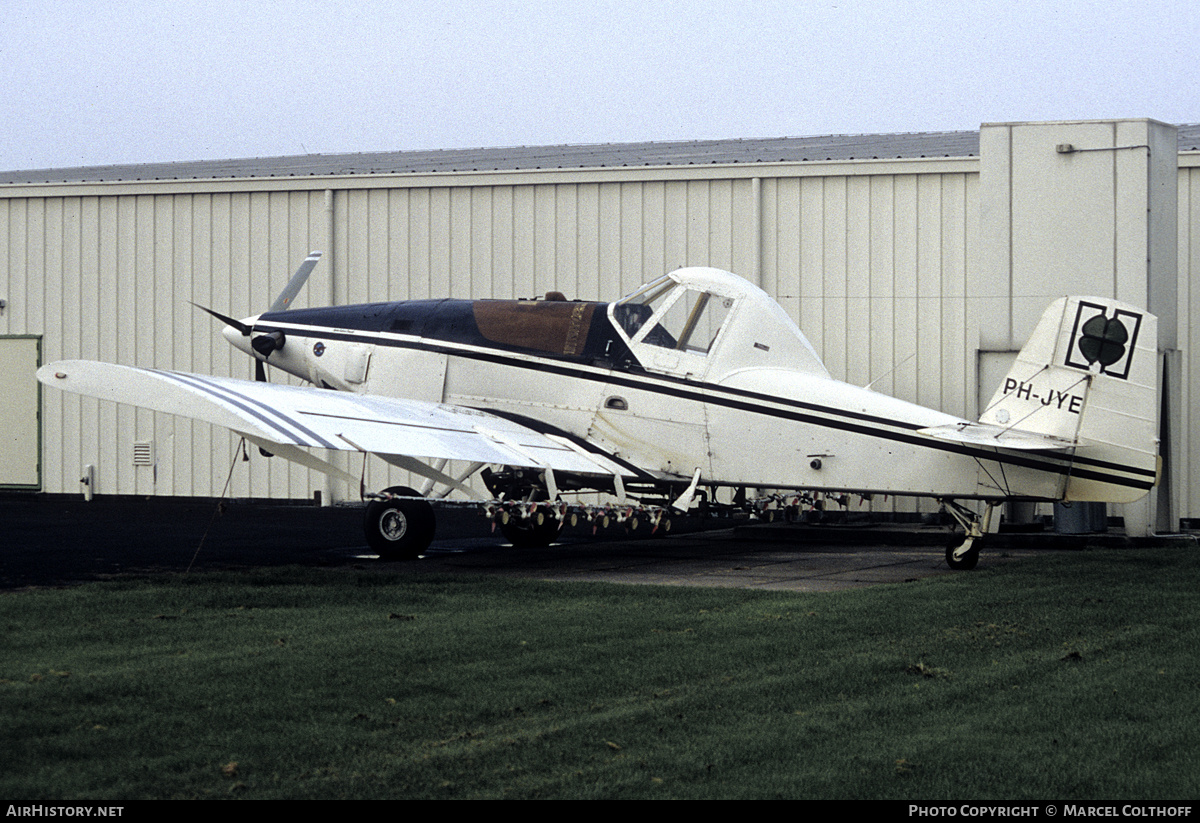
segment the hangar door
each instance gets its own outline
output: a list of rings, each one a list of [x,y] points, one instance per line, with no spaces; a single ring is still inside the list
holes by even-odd
[[[12,337],[0,337],[0,488],[40,489],[40,434],[39,430],[40,390],[35,374],[40,362],[40,337],[16,336]]]

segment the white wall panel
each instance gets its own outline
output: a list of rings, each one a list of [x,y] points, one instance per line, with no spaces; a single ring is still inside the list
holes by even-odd
[[[26,490],[41,490],[41,461],[45,459],[39,434],[39,405],[40,385],[28,378],[40,365],[40,338],[33,336],[0,336],[0,440],[0,488],[18,488]],[[61,459],[61,450],[55,450],[55,456]]]

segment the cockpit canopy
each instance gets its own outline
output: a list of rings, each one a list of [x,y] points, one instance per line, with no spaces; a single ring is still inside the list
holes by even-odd
[[[694,267],[676,270],[647,284],[609,307],[610,319],[645,368],[718,382],[735,372],[755,368],[778,368],[825,376],[829,376],[814,348],[787,314],[765,292],[742,278],[719,269]]]

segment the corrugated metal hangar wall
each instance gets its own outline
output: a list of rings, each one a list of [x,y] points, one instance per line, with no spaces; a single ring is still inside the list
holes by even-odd
[[[979,157],[765,161],[766,149],[757,162],[382,173],[269,177],[270,161],[230,178],[39,182],[0,181],[0,261],[4,261],[0,340],[41,337],[41,362],[74,357],[248,378],[252,365],[224,341],[214,320],[187,304],[190,300],[240,318],[265,309],[310,248],[326,252],[297,306],[425,297],[522,297],[559,289],[572,298],[613,299],[667,270],[686,265],[712,265],[758,281],[798,321],[835,377],[970,418],[978,414],[981,337],[994,289],[977,257],[982,244]],[[180,419],[57,392],[42,394],[40,489],[52,493],[78,493],[84,465],[94,465],[97,494],[220,496],[238,441],[227,432]],[[257,457],[233,470],[230,496],[309,498],[317,488],[342,498],[358,494],[305,469]],[[1179,315],[1190,317],[1200,300],[1188,285],[1200,257],[1200,154],[1181,153],[1178,166]],[[1182,407],[1189,412],[1172,436],[1179,517],[1200,517],[1200,484],[1188,480],[1200,417],[1189,397],[1198,366],[1188,356],[1191,328],[1184,322]],[[382,462],[367,462],[366,485],[374,490],[399,481]],[[342,456],[356,474],[362,459]],[[1060,292],[1046,282],[1046,302]],[[30,485],[0,476],[9,487]]]

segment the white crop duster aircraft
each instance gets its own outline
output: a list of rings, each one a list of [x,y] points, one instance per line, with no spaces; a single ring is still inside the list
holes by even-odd
[[[257,360],[257,382],[83,361],[61,361],[41,367],[37,377],[48,386],[226,426],[268,452],[356,484],[359,480],[308,449],[361,451],[483,501],[513,542],[549,544],[573,509],[558,499],[563,491],[600,490],[627,501],[684,509],[698,500],[700,486],[924,496],[941,500],[964,527],[966,539],[946,552],[952,568],[973,568],[995,505],[1006,500],[1132,502],[1157,482],[1157,318],[1135,307],[1104,298],[1070,297],[1053,301],[979,420],[969,421],[834,380],[797,326],[767,294],[740,277],[712,268],[685,268],[667,274],[613,303],[569,301],[556,292],[536,300],[414,300],[286,311],[321,255],[313,251],[269,311],[240,321],[215,313],[231,343]],[[433,507],[410,488],[397,487],[369,497],[365,525],[368,543],[386,558],[416,558],[435,533]],[[264,383],[264,362],[311,382],[317,389]],[[491,499],[464,483],[480,470]],[[468,461],[468,471],[454,477],[444,471],[449,460]],[[961,504],[961,500],[984,501],[982,517]]]

